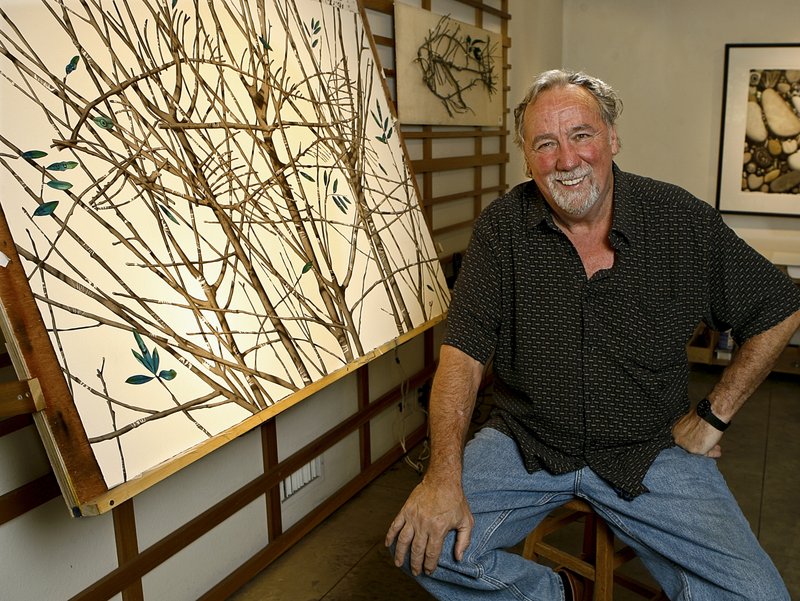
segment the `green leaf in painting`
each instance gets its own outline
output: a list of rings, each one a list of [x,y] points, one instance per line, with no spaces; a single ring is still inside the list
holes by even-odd
[[[167,217],[176,224],[180,226],[180,223],[174,215],[168,208],[163,205],[159,204],[158,206]]]
[[[80,58],[78,55],[75,55],[65,67],[66,74],[68,75],[77,69]]]
[[[302,269],[302,274],[304,274],[308,272],[312,267],[312,262],[307,262]]]
[[[59,203],[59,201],[51,201],[40,204],[34,212],[33,215],[38,217],[51,215],[54,211]]]
[[[30,150],[22,153],[21,156],[22,158],[31,160],[41,158],[48,155],[48,153],[43,151],[37,150]]]
[[[156,349],[155,347],[154,350],[152,354],[152,370],[151,368],[152,373],[156,373],[158,369],[160,362],[160,360],[157,347]]]
[[[114,126],[113,121],[107,117],[100,115],[102,116],[97,116],[93,118],[93,121],[100,127],[107,130],[112,130]]]
[[[169,370],[162,370],[158,375],[159,378],[165,380],[169,381],[174,379],[175,378],[177,374],[175,370],[171,369]]]
[[[131,384],[138,385],[146,383],[154,379],[152,376],[140,375],[134,375],[126,379],[126,383]]]
[[[133,349],[132,352],[136,359],[149,371],[154,374],[156,373],[157,365],[157,361],[155,361],[156,365],[154,365],[154,357],[145,348],[144,355],[138,353]]]
[[[69,190],[72,186],[72,184],[68,182],[59,180],[51,180],[47,182],[48,186],[54,189],[64,191]]]
[[[147,354],[148,352],[147,348],[141,336],[138,331],[134,329],[133,334],[137,344],[142,354]]]
[[[343,195],[338,194],[331,197],[335,204],[343,213],[347,213],[347,209],[350,202],[349,198]]]
[[[313,177],[306,173],[301,171],[300,174],[300,175],[309,181],[314,182],[315,180]]]
[[[79,163],[75,161],[63,161],[54,163],[45,168],[51,171],[65,171],[77,167]]]

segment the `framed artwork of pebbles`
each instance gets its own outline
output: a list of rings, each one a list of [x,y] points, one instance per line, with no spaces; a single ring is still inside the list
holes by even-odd
[[[717,192],[717,207],[721,212],[800,216],[800,44],[726,44],[725,71]]]

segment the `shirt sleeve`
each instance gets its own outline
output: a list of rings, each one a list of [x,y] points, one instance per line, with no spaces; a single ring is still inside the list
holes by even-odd
[[[716,212],[710,235],[709,278],[710,313],[706,323],[718,330],[731,329],[734,340],[740,344],[753,336],[763,332],[778,324],[800,308],[800,290],[788,276],[742,240],[722,220]]]
[[[475,224],[472,236],[454,288],[448,312],[447,327],[443,343],[457,348],[484,364],[488,361],[493,352],[497,338],[503,291],[501,265],[493,229],[488,213],[484,211]]]

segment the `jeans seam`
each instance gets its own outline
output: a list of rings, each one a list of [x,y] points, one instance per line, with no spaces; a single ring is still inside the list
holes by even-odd
[[[639,537],[635,535],[617,518],[616,514],[608,512],[603,509],[598,507],[590,502],[589,498],[583,497],[592,506],[596,513],[600,514],[603,520],[607,522],[611,522],[629,537],[637,542],[644,547],[649,547]],[[668,562],[679,575],[682,582],[684,594],[681,596],[687,601],[691,601],[692,597],[690,588],[690,584],[684,569],[667,557],[659,553],[664,562]]]
[[[477,569],[477,579],[481,580],[493,586],[498,590],[505,589],[522,601],[537,601],[526,595],[515,585],[496,580],[486,575],[483,565],[477,561],[469,561]],[[515,510],[513,509],[507,509],[499,514],[497,518],[493,521],[489,528],[485,529],[484,535],[475,547],[471,555],[474,557],[480,557],[488,540],[491,536]],[[534,506],[540,506],[547,503],[558,495],[558,493],[549,493],[541,498]]]

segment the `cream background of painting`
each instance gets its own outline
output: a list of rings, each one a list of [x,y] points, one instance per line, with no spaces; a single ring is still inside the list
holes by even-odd
[[[626,105],[621,122],[624,147],[619,159],[623,168],[677,181],[702,198],[713,201],[720,118],[724,42],[796,42],[795,24],[800,20],[800,5],[793,1],[767,0],[757,6],[742,0],[717,0],[701,3],[676,0],[668,7],[658,1],[563,2],[559,0],[511,0],[510,104],[520,97],[533,73],[561,65],[562,50],[571,64],[594,70],[622,89]],[[93,583],[115,565],[110,515],[71,521],[60,498],[55,500],[0,527],[0,560],[5,594],[18,601],[67,598]],[[242,439],[258,435],[252,432],[217,451],[226,454],[222,467],[203,460],[134,498],[137,523],[148,522],[148,541],[172,532],[171,519],[181,523],[200,512],[202,505],[189,505],[186,501],[233,492],[234,487],[219,475],[241,469],[249,474],[251,462],[261,460]],[[240,554],[254,543],[232,524],[223,523],[213,541],[201,539],[197,553],[214,557],[214,564],[179,561],[170,575],[160,570],[159,579],[189,582],[194,590],[207,590],[241,563]],[[331,420],[330,427],[348,417],[353,402],[331,396],[328,387],[278,416],[279,421],[291,415],[293,420],[280,423],[279,432],[287,441],[299,436],[301,445],[308,425]],[[741,233],[785,248],[800,238],[797,219],[728,215],[724,218]],[[14,474],[13,481],[35,479],[46,462],[42,449],[30,450],[31,443],[15,439],[0,455],[0,474]],[[403,380],[397,369],[391,352],[370,363],[371,398]],[[396,407],[371,422],[373,450],[392,444],[392,424],[399,423]],[[400,359],[406,373],[412,373],[423,351],[416,339],[400,348]],[[370,12],[370,24],[375,34],[391,35],[391,20]],[[523,179],[522,162],[512,146],[509,176],[512,185]],[[452,10],[459,5],[433,1],[434,10],[468,20],[472,10],[462,6],[460,15]],[[323,502],[326,495],[313,490],[298,511],[308,513]],[[197,598],[189,592],[168,597],[148,593],[145,601],[181,601]],[[332,462],[325,460],[325,479],[346,483]],[[259,512],[241,514],[254,519],[253,533],[266,540]],[[329,404],[337,407],[319,420],[315,412]],[[697,107],[686,107],[686,91]],[[180,486],[166,486],[181,475]],[[375,26],[388,20],[388,31]],[[561,39],[570,44],[568,52]],[[148,498],[146,507],[139,499]]]
[[[502,46],[500,38],[486,30],[460,22],[448,13],[438,14],[432,11],[417,9],[398,2],[395,7],[395,31],[397,63],[396,67],[398,87],[397,95],[399,122],[409,124],[464,125],[484,125],[497,126],[502,123],[502,84],[498,83],[494,93],[490,95],[481,84],[464,93],[464,99],[471,111],[450,115],[439,98],[430,91],[423,80],[419,64],[415,63],[418,49],[423,45],[426,35],[435,29],[443,15],[451,21],[445,29],[451,30],[459,26],[461,38],[469,35],[474,39],[491,40],[486,46],[495,48],[492,55],[495,59],[495,78],[497,82],[501,81],[502,57]]]
[[[211,388],[180,365],[187,361],[208,374],[205,366],[168,339],[159,344],[162,361],[159,369],[176,369],[179,376],[165,387],[154,381],[136,387],[123,382],[133,373],[147,373],[129,351],[137,348],[129,329],[81,330],[80,335],[62,331],[54,344],[63,349],[70,373],[86,384],[98,386],[96,372],[105,357],[104,377],[113,398],[155,412],[175,406],[168,389],[174,392],[181,403],[207,394]],[[398,201],[384,202],[374,213],[375,223],[391,261],[413,263],[418,245],[422,257],[436,256],[412,190],[408,185],[408,175],[396,134],[388,144],[370,143],[371,160],[384,166],[395,181],[385,182],[370,176],[366,184],[389,191],[401,183]],[[107,273],[100,269],[91,271],[86,249],[61,237],[65,251],[82,274],[71,272],[87,286],[113,294],[124,292],[113,274],[142,297],[181,302],[180,298],[152,272],[129,265],[138,261],[120,250],[121,246],[78,208],[68,222],[85,241],[91,240],[91,250],[108,259],[113,268]],[[352,308],[365,354],[398,336],[390,305],[386,301],[383,285],[374,285],[379,279],[371,246],[360,230],[353,282],[346,295]],[[136,427],[121,437],[127,477],[132,478],[207,440],[204,434],[180,412]],[[133,203],[125,208],[126,219],[135,225],[131,230],[109,210],[100,214],[125,236],[137,235],[143,240],[140,246],[158,255],[165,264],[172,261],[154,219],[163,220],[192,259],[200,258],[193,250],[194,239],[186,224],[174,227],[159,215],[154,217]],[[314,381],[345,365],[331,333],[320,324],[310,324],[306,333],[300,321],[283,320],[300,351],[313,358],[317,347],[321,348],[319,370],[309,363]],[[24,113],[32,107],[6,87],[2,92],[13,119],[3,120],[3,132],[24,151],[39,146],[30,141],[49,140],[53,135],[38,113]],[[431,284],[431,288],[409,279],[403,270],[397,277],[415,327],[442,313],[444,298],[431,290],[443,288],[442,274],[432,266],[423,281]],[[336,279],[342,279],[351,258],[351,238],[354,209],[346,215],[320,204],[320,211],[328,211],[330,245],[326,250],[311,236],[319,256],[328,252]],[[75,384],[72,392],[90,438],[114,429],[104,401],[84,387]],[[35,21],[48,41],[44,62],[49,66],[66,64],[74,52],[60,29],[48,26],[50,22],[27,4],[21,13],[38,15]],[[229,404],[191,414],[213,435],[226,431],[251,415],[239,406]],[[274,345],[263,349],[252,367],[289,380],[302,389],[302,380],[281,347]],[[36,207],[28,198],[16,205],[8,199],[23,200],[10,178],[4,178],[4,209],[18,243],[25,245],[23,206],[30,212]],[[116,440],[93,444],[93,450],[110,489],[124,480]],[[160,319],[203,347],[203,337],[189,334],[200,327],[188,312],[159,304],[157,309]],[[47,294],[118,323],[119,319],[91,301],[87,303],[65,285],[49,277]],[[197,209],[197,227],[213,224],[202,231],[207,241],[200,244],[206,258],[225,241],[219,229],[214,229],[211,211]],[[275,232],[254,228],[253,233],[266,253],[284,253],[282,235],[291,236],[290,228],[278,226]],[[62,330],[94,323],[57,309],[54,324],[45,311],[45,322]],[[80,168],[64,173],[78,194],[92,183],[83,169],[93,170],[89,159]],[[287,253],[282,276],[290,283],[300,274],[305,260]],[[102,45],[89,43],[94,39],[92,30],[84,28],[78,36],[91,51],[93,61],[103,65]],[[203,298],[202,286],[182,267],[172,269],[193,295]],[[46,249],[58,228],[54,219],[35,219],[50,235],[37,237],[38,249]],[[305,128],[286,127],[291,146],[308,144],[313,139]],[[119,407],[115,410],[118,428],[147,414]],[[259,330],[256,318],[231,316],[231,329]],[[302,18],[309,20],[313,14],[325,22],[318,3],[299,0]],[[320,305],[314,280],[309,276],[299,282],[305,296]],[[372,100],[382,102],[384,115],[390,115],[378,76],[372,80]],[[296,184],[308,199],[319,198],[316,186],[297,176]],[[81,66],[67,80],[78,89],[89,83]],[[350,33],[342,38],[351,46],[346,52],[353,66],[359,40]],[[277,403],[290,391],[267,382],[265,386]],[[236,306],[247,308],[250,302],[231,281]],[[169,209],[184,219],[189,211],[179,197]],[[279,284],[270,281],[268,273],[260,272],[261,279],[274,289],[274,298],[284,294]],[[213,312],[205,311],[206,329],[219,329],[219,321]],[[52,191],[49,197],[62,197],[57,214],[61,215],[71,202],[63,193]],[[407,226],[396,221],[396,213],[410,208],[412,215]],[[29,181],[40,178],[32,166],[19,162]],[[260,342],[255,336],[241,336],[240,347],[247,348]],[[287,65],[296,81],[303,75],[300,66],[290,61]],[[242,107],[249,102],[240,86],[232,85]],[[225,31],[228,37],[246,47],[232,26]],[[414,303],[419,291],[430,306],[424,310]],[[180,189],[180,182],[165,174],[164,185]],[[290,110],[282,115],[287,124],[300,118]],[[279,48],[279,30],[273,27],[271,44]],[[351,194],[341,176],[339,194]],[[241,379],[239,389],[244,396],[250,387]],[[148,350],[156,344],[142,331]],[[45,165],[56,159],[53,153],[39,162]],[[68,273],[72,270],[53,258],[53,263]],[[208,135],[222,140],[222,129]],[[93,174],[104,173],[108,166],[101,165]],[[124,114],[113,117],[125,126]],[[204,143],[198,139],[198,153],[203,152]],[[85,94],[90,100],[95,92],[92,87]],[[279,149],[288,162],[288,148]],[[95,127],[105,141],[111,137]],[[230,202],[236,202],[235,191],[230,191]],[[210,281],[215,276],[213,266],[207,276]],[[133,15],[144,23],[145,13]],[[23,29],[33,28],[33,22],[25,22]],[[343,18],[344,25],[352,25],[352,19]],[[129,51],[115,48],[124,57]],[[222,359],[234,359],[222,351]],[[38,46],[32,34],[30,44]],[[35,278],[31,286],[38,290]]]

